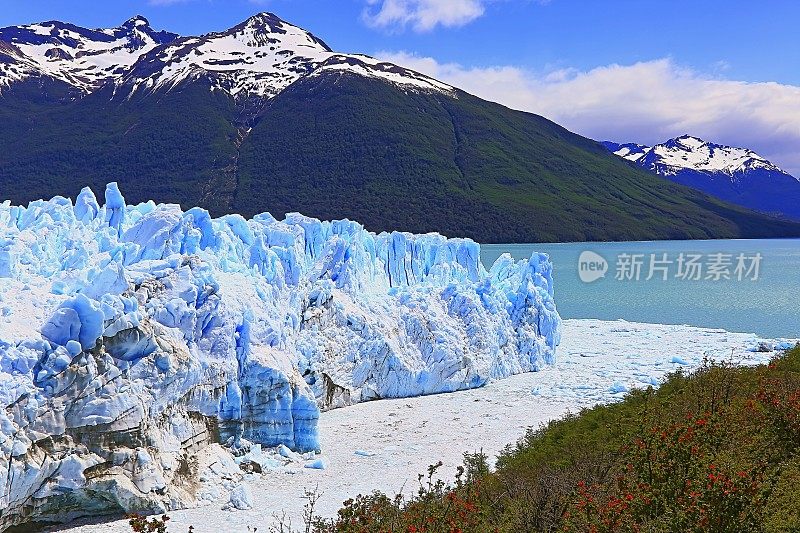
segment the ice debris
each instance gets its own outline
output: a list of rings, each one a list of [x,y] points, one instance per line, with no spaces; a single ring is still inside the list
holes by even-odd
[[[366,450],[356,450],[353,455],[364,457],[371,457],[377,454],[374,454],[376,453]]]
[[[306,463],[305,468],[313,469],[322,470],[326,469],[328,465],[327,460],[323,458],[318,458],[313,460]]]
[[[608,390],[613,394],[627,393],[630,390],[628,386],[621,382],[615,381]]]
[[[0,528],[32,521],[65,521],[80,515],[122,511],[161,512],[218,496],[214,487],[198,490],[197,477],[222,480],[231,491],[236,480],[225,470],[241,468],[232,458],[203,463],[215,445],[246,456],[249,467],[272,465],[256,446],[277,447],[288,457],[319,450],[317,423],[320,410],[373,399],[420,395],[482,386],[488,380],[539,369],[553,361],[562,326],[554,304],[551,262],[541,253],[518,263],[505,254],[487,271],[479,260],[479,246],[471,240],[394,232],[377,235],[348,220],[324,222],[293,213],[280,222],[266,213],[247,220],[235,214],[212,219],[204,209],[150,203],[128,206],[114,183],[107,186],[102,207],[91,190],[83,188],[74,203],[63,196],[22,206],[0,203],[0,398],[0,478],[6,480],[0,498]]]
[[[230,500],[227,509],[232,510],[247,510],[253,508],[253,497],[250,489],[247,484],[239,484],[230,494]]]

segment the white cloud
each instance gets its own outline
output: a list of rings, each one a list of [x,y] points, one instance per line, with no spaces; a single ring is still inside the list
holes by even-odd
[[[440,25],[446,27],[462,26],[483,15],[484,11],[484,0],[367,0],[368,5],[363,12],[364,20],[370,25],[376,27],[402,29],[410,25],[417,32],[429,31]]]
[[[512,66],[479,68],[440,63],[434,59],[401,52],[383,52],[378,54],[382,59],[403,65],[454,85],[480,97],[514,108],[540,114],[580,134],[600,140],[631,141],[652,144],[686,133],[693,134],[714,142],[751,148],[796,176],[800,176],[800,87],[769,82],[754,83],[722,79],[679,66],[669,58],[627,65],[608,65],[585,71],[569,69],[538,73]]]

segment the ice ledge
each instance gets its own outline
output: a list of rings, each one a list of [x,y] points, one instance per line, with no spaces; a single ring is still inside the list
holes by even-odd
[[[6,482],[0,501],[0,528],[30,520],[64,520],[81,514],[123,510],[162,510],[185,506],[196,498],[193,477],[198,453],[217,441],[243,453],[251,445],[284,446],[304,453],[320,449],[317,425],[320,410],[373,399],[421,395],[477,387],[489,380],[552,365],[562,326],[553,301],[552,265],[543,253],[519,263],[504,255],[487,271],[479,261],[479,246],[471,240],[402,233],[373,234],[351,220],[324,222],[292,213],[281,222],[266,213],[247,220],[235,214],[213,220],[205,210],[150,203],[127,207],[115,183],[107,187],[102,208],[88,188],[74,201],[61,197],[31,203],[26,207],[0,204],[0,399],[6,408],[0,415],[0,475]],[[67,516],[58,511],[66,503],[75,512]],[[101,505],[91,494],[104,493]]]

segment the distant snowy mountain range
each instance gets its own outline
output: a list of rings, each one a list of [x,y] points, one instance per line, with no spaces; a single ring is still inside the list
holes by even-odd
[[[752,150],[716,144],[690,135],[684,135],[651,147],[634,143],[623,144],[607,141],[602,144],[615,154],[671,181],[692,187],[734,203],[766,213],[776,214],[795,219],[800,219],[800,181]]]
[[[364,76],[381,78],[400,85],[426,90],[451,91],[450,86],[404,68],[363,55],[336,54],[322,41],[307,31],[287,23],[271,13],[261,13],[228,30],[195,37],[181,37],[174,33],[153,30],[145,17],[135,16],[117,28],[91,30],[56,21],[0,29],[0,91],[16,82],[33,77],[47,77],[64,82],[87,94],[110,83],[127,96],[138,91],[146,92],[174,88],[187,81],[205,77],[212,81],[212,87],[234,96],[274,96],[302,77],[329,71],[346,71]]]

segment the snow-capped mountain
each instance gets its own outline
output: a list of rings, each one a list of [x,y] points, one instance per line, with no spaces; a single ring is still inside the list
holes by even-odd
[[[109,80],[118,79],[144,54],[177,38],[177,34],[153,30],[145,18],[138,16],[113,29],[88,29],[65,23],[54,21],[22,26],[13,26],[0,29],[0,88],[28,78],[41,76],[55,79],[88,93]]]
[[[214,90],[222,90],[235,97],[272,97],[302,77],[329,71],[342,71],[385,80],[402,86],[426,90],[451,91],[450,86],[407,69],[363,55],[335,53],[315,35],[288,23],[271,13],[261,13],[228,30],[195,37],[180,37],[174,33],[154,31],[143,17],[134,17],[118,28],[91,30],[59,22],[0,28],[0,90],[16,82],[37,76],[55,79],[88,93],[110,81],[127,96],[138,91],[169,90],[185,82],[207,77]]]
[[[748,149],[715,144],[690,135],[684,135],[651,147],[633,143],[619,144],[607,141],[603,144],[616,154],[665,176],[678,173],[684,170],[691,170],[729,175],[734,179],[742,178],[742,174],[755,170],[786,173],[765,158]]]
[[[234,96],[242,95],[272,97],[302,77],[328,70],[341,70],[366,76],[382,78],[398,84],[433,90],[450,90],[449,86],[409,70],[362,55],[336,54],[323,41],[307,31],[292,25],[269,13],[261,13],[224,32],[213,33],[198,37],[181,38],[168,45],[145,54],[120,80],[120,85],[131,87],[132,91],[175,87],[184,81],[206,76],[211,80],[213,88],[223,90]]]
[[[728,201],[764,212],[781,214],[793,218],[800,218],[800,181],[760,155],[749,149],[716,144],[690,135],[684,135],[651,147],[634,143],[621,144],[609,141],[603,143],[605,147],[617,155],[657,174],[679,183],[693,187]]]

